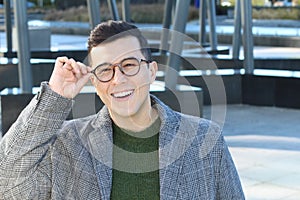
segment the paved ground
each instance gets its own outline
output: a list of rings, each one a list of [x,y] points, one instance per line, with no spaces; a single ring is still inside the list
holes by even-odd
[[[271,107],[263,107],[244,105],[227,105],[226,117],[223,132],[237,167],[247,199],[252,200],[293,200],[300,199],[300,126],[299,120],[300,114],[300,110]],[[210,107],[205,105],[204,113],[204,117],[210,118]]]
[[[245,105],[227,105],[226,119],[224,126],[224,134],[229,146],[240,175],[247,199],[252,200],[264,199],[269,200],[293,200],[300,199],[300,125],[299,121],[300,115],[300,110],[269,107],[260,107]],[[87,36],[69,35],[51,35],[51,45],[54,50],[73,49],[80,49],[85,48]],[[297,57],[300,52],[300,48],[262,47],[255,47],[254,52],[255,57],[263,56],[268,57],[284,56],[293,57]],[[265,30],[269,33],[283,33],[281,28],[274,32],[274,29],[261,29],[257,26],[257,30],[261,30],[261,34]],[[204,110],[204,117],[210,118],[210,107],[206,106]],[[0,33],[0,50],[5,44],[4,34]],[[289,27],[293,27],[297,29],[294,33],[298,37],[298,25],[289,25]],[[279,25],[281,22],[271,23],[273,28]],[[287,26],[290,23],[282,23]],[[231,30],[230,26],[225,29]],[[233,22],[229,20],[229,24]],[[263,25],[259,26],[264,28]]]

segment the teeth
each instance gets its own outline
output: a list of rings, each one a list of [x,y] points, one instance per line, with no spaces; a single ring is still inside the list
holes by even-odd
[[[115,93],[111,95],[115,96],[113,97],[120,98],[131,95],[133,92],[134,91],[123,91],[125,92]]]

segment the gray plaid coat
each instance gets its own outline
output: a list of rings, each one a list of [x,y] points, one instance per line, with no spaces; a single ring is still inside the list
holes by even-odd
[[[22,112],[19,117],[1,141],[0,146],[0,199],[39,199],[81,199],[85,200],[94,199],[110,199],[112,180],[112,131],[111,120],[106,106],[97,114],[84,118],[67,121],[65,120],[72,108],[72,101],[64,98],[51,91],[45,83],[41,86],[41,91]],[[173,111],[152,95],[152,100],[159,113],[161,120],[161,126],[159,138],[160,199],[201,199],[205,200],[216,199],[240,200],[245,199],[236,169],[218,126],[206,120],[181,114]]]

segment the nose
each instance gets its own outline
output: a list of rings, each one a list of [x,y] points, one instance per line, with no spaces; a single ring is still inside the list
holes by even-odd
[[[119,67],[118,65],[114,67],[114,76],[112,80],[113,83],[120,83],[125,82],[126,78],[125,74],[121,71],[120,66]]]

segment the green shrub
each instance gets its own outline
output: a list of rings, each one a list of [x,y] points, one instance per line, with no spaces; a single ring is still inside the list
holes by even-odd
[[[158,4],[146,4],[142,6],[140,6],[136,4],[137,5],[131,5],[130,9],[131,11],[131,18],[134,22],[143,23],[162,23],[163,15],[164,11],[164,7],[163,5],[159,6],[156,5]]]
[[[164,4],[131,4],[130,8],[131,12],[131,18],[134,22],[139,23],[162,23],[163,19],[164,8]],[[44,18],[45,20],[54,21],[80,21],[85,22],[89,21],[88,11],[86,6],[78,6],[76,7],[71,7],[67,9],[63,10],[54,9],[48,9],[40,10],[43,8],[35,9],[41,12],[45,12]],[[283,7],[253,7],[252,11],[253,11],[252,15],[254,19],[287,19],[300,20],[300,7],[289,7],[291,8]],[[100,6],[100,12],[101,20],[104,21],[112,18],[109,10],[107,4],[103,3]],[[189,12],[188,20],[199,20],[199,10],[193,6],[191,6]],[[120,18],[122,17],[121,3],[118,3],[118,7]],[[223,6],[222,15],[227,12]],[[218,7],[219,12],[221,7]]]
[[[132,4],[130,7],[132,21],[139,23],[162,23],[163,20],[164,6],[163,4],[143,4],[145,5]],[[53,21],[76,21],[87,22],[89,19],[87,6],[80,6],[78,7],[72,7],[68,9],[64,10],[49,9],[45,11],[44,20]],[[102,3],[100,7],[100,15],[102,22],[112,18],[109,10],[107,4]],[[198,19],[199,14],[199,10],[191,6],[190,8],[188,20]],[[118,4],[118,7],[120,18],[122,18],[121,4]]]
[[[252,15],[254,19],[285,19],[296,20],[300,19],[300,9],[297,7],[293,7],[289,8],[283,7],[279,8],[279,7],[277,8],[265,8],[253,9],[253,13]]]

